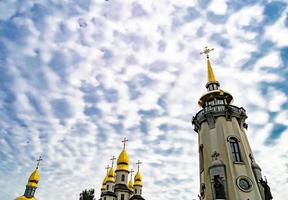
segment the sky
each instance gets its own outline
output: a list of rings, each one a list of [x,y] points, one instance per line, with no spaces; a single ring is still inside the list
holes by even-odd
[[[36,194],[38,200],[56,200],[79,199],[79,193],[86,188],[94,188],[98,198],[105,173],[105,167],[113,155],[118,156],[121,151],[123,138],[128,137],[127,151],[130,157],[131,167],[135,169],[138,159],[142,161],[141,170],[143,178],[143,197],[150,200],[196,199],[199,192],[198,148],[197,135],[193,130],[191,119],[200,109],[196,102],[206,89],[207,73],[205,58],[199,54],[206,46],[216,49],[210,55],[216,78],[223,88],[234,96],[234,105],[246,108],[249,126],[247,135],[256,160],[268,180],[274,199],[283,200],[288,197],[288,88],[287,84],[288,72],[288,14],[287,1],[249,0],[156,0],[61,0],[7,0],[0,2],[0,184],[0,200],[10,200],[23,194],[28,177],[35,168],[37,158],[42,154],[43,160],[40,166],[41,179]]]

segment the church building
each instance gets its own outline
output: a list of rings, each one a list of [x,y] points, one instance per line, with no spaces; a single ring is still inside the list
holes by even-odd
[[[207,91],[200,99],[198,103],[202,109],[193,117],[192,122],[194,126],[194,130],[198,133],[199,151],[200,181],[200,192],[199,199],[204,200],[223,200],[227,199],[234,200],[270,200],[272,197],[267,181],[262,178],[260,166],[256,163],[245,132],[249,126],[245,121],[247,117],[246,112],[244,108],[232,105],[233,98],[231,94],[220,89],[220,84],[215,78],[209,58],[209,51],[215,50],[206,48],[201,54],[205,54],[207,59],[208,77],[208,81],[206,85]]]
[[[138,169],[135,176],[133,181],[133,169],[129,170],[130,161],[128,155],[126,151],[126,142],[128,141],[125,137],[123,141],[124,146],[122,151],[118,157],[116,171],[114,168],[114,160],[117,159],[113,156],[111,159],[112,163],[111,167],[107,166],[107,173],[103,181],[101,191],[101,196],[99,200],[146,200],[142,196],[142,177],[140,173],[140,165],[141,163],[138,159],[137,166],[138,164]],[[130,179],[128,183],[129,176],[130,172]]]
[[[23,196],[18,197],[14,200],[36,200],[36,198],[34,197],[37,187],[38,187],[38,183],[40,179],[39,170],[38,170],[41,159],[42,160],[40,155],[40,158],[36,161],[38,161],[36,168],[32,173],[29,178],[28,181],[27,186],[26,184],[26,189]]]

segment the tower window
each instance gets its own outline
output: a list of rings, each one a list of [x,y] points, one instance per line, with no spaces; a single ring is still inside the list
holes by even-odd
[[[239,144],[238,139],[234,137],[230,137],[229,140],[230,145],[233,158],[234,162],[242,162],[242,160],[240,152]]]
[[[203,152],[203,144],[201,144],[199,148],[199,155],[200,163],[199,161],[200,167],[200,174],[203,170],[204,172],[204,167]]]
[[[125,175],[123,173],[121,176],[121,181],[125,181]]]
[[[121,200],[124,200],[125,196],[124,194],[121,194]]]
[[[137,189],[135,189],[135,194],[137,194]]]

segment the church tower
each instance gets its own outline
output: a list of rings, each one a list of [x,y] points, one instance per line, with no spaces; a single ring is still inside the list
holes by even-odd
[[[133,192],[129,189],[128,185],[129,167],[130,164],[129,157],[126,151],[126,144],[128,141],[125,137],[123,141],[123,145],[124,143],[123,149],[119,156],[118,157],[117,161],[116,176],[116,181],[115,185],[114,190],[118,198],[116,199],[121,200],[129,200],[129,199]]]
[[[114,191],[115,179],[115,174],[113,166],[115,157],[113,155],[112,162],[112,167],[107,166],[107,174],[105,178],[105,185],[102,192],[101,197],[104,200],[115,200],[117,197]],[[102,191],[102,188],[101,189]]]
[[[145,200],[142,196],[142,177],[140,173],[140,164],[142,164],[139,159],[137,163],[138,167],[138,170],[134,178],[134,195],[129,199],[132,200]]]
[[[28,180],[28,182],[26,186],[26,189],[23,196],[18,197],[14,200],[36,200],[36,198],[34,197],[36,189],[37,189],[38,183],[40,179],[39,170],[38,170],[41,159],[42,161],[41,155],[40,158],[36,161],[38,162],[35,170],[33,171]]]
[[[267,181],[262,180],[261,169],[254,159],[245,131],[248,126],[245,122],[247,116],[244,108],[235,106],[231,104],[233,100],[232,95],[227,92],[220,89],[220,84],[215,78],[209,57],[209,52],[215,49],[209,49],[205,46],[205,50],[200,54],[205,54],[207,59],[208,77],[208,81],[206,85],[207,91],[200,99],[198,103],[202,108],[193,118],[192,123],[194,126],[194,130],[198,133],[199,149],[200,185],[200,199],[203,200],[229,200],[270,200],[272,197]]]

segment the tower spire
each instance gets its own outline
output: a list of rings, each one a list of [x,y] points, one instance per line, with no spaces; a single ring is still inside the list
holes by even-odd
[[[212,67],[210,62],[209,53],[215,49],[213,48],[210,49],[206,46],[203,52],[200,52],[201,55],[204,54],[206,55],[207,61],[207,65],[208,79],[208,83],[212,82],[216,82],[216,80]]]

